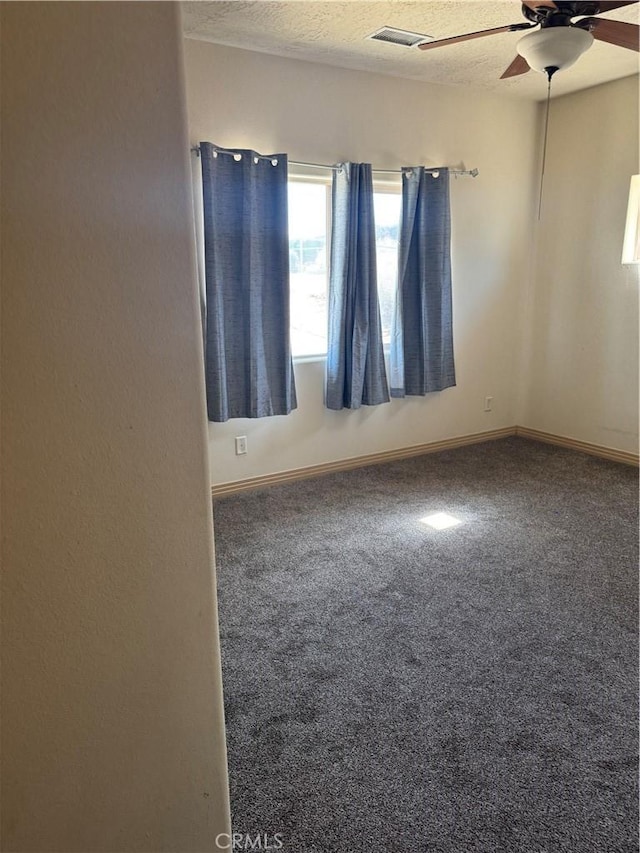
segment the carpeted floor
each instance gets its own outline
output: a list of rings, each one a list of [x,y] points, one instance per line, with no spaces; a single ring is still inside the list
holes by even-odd
[[[314,479],[217,500],[214,511],[233,822],[237,833],[282,835],[284,853],[592,853],[637,852],[637,721],[638,481],[635,469],[522,439],[510,439]],[[419,522],[420,517],[444,510],[464,522],[456,528],[436,532]]]

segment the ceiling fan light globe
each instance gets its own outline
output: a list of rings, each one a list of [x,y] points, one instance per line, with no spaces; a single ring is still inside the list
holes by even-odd
[[[520,39],[517,45],[517,51],[527,62],[532,69],[544,73],[547,68],[555,68],[561,70],[570,67],[592,45],[594,38],[588,30],[572,26],[544,28],[528,33]]]

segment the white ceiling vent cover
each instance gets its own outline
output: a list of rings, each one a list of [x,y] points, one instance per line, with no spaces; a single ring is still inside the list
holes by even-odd
[[[433,36],[403,30],[387,26],[384,26],[370,35],[366,36],[366,39],[375,40],[406,47],[413,47],[433,40]]]

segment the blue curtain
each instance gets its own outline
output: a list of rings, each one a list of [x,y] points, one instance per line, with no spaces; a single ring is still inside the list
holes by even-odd
[[[234,418],[254,418],[287,414],[297,406],[290,346],[289,311],[289,274],[287,196],[287,155],[279,154],[264,157],[251,150],[235,150],[233,155],[221,152],[213,143],[200,142],[203,182],[206,295],[206,388],[209,420],[219,422]]]
[[[326,405],[328,409],[359,408],[362,404],[373,405],[390,401],[385,370],[376,275],[376,251],[371,164],[344,163],[334,171],[332,191],[332,227],[330,269],[328,349],[326,367]]]
[[[419,167],[413,168],[405,167],[402,171],[402,210],[398,257],[398,283],[390,352],[391,396],[421,395],[456,385],[453,348],[450,237],[449,171],[440,167],[437,178]]]

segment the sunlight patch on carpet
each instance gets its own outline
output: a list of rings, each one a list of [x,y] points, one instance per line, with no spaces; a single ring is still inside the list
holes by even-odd
[[[462,523],[462,521],[445,512],[438,512],[424,517],[420,519],[421,522],[435,529],[440,530],[454,527]]]

